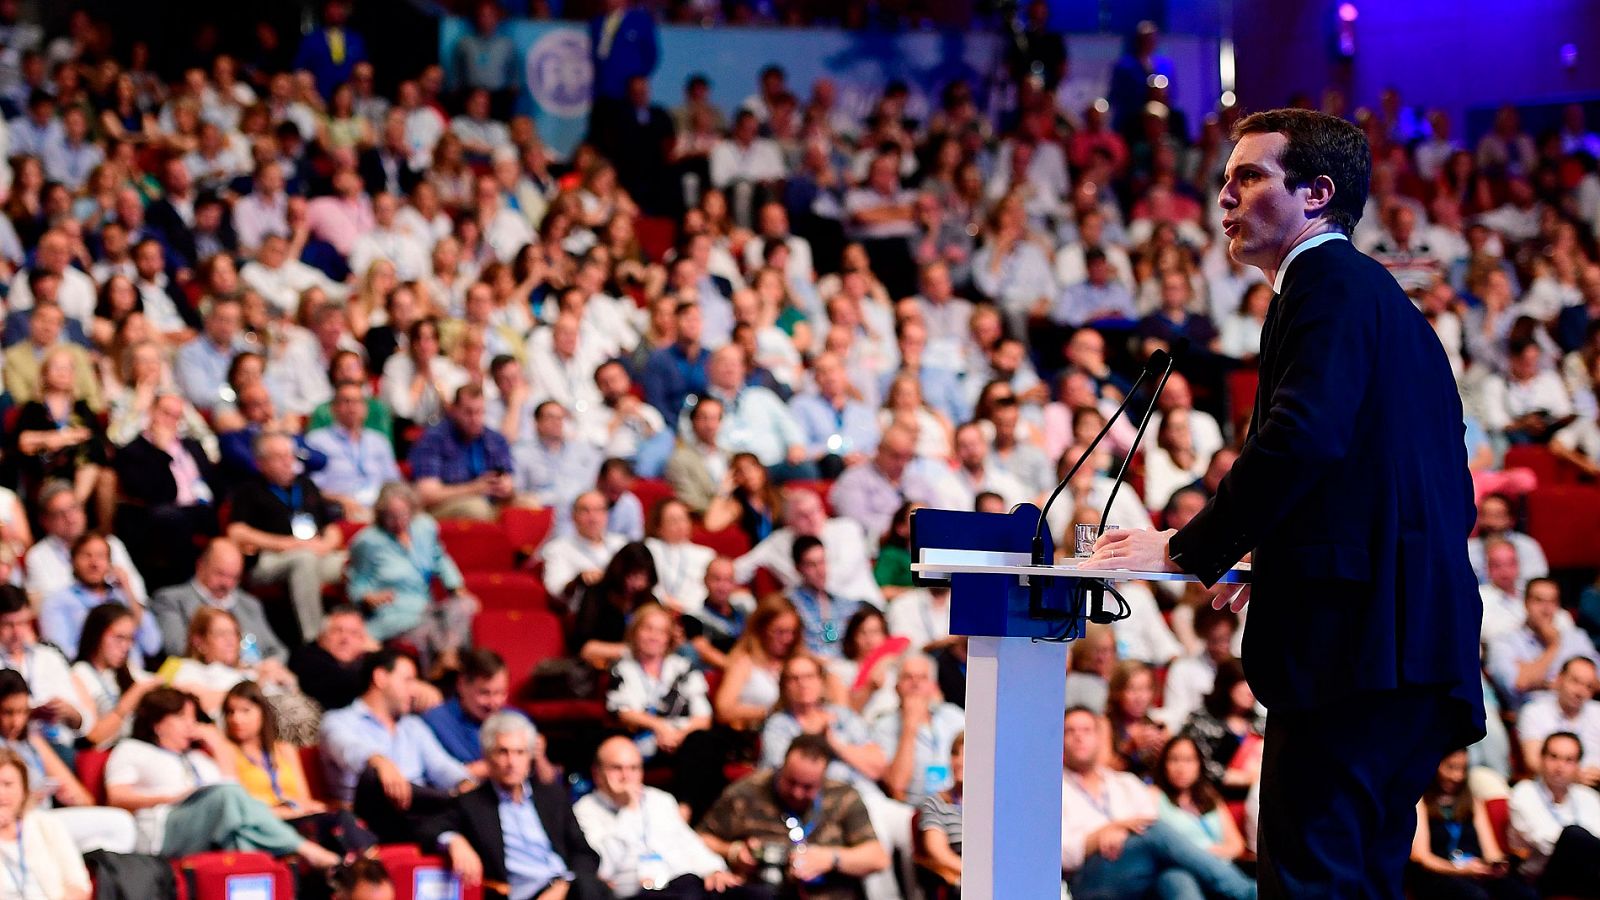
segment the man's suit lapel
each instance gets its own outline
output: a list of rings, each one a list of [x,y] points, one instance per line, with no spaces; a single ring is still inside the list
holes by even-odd
[[[491,785],[485,785],[462,796],[461,800],[464,812],[469,824],[478,834],[482,843],[480,857],[495,861],[503,873],[505,856],[504,837],[499,817],[498,794]]]

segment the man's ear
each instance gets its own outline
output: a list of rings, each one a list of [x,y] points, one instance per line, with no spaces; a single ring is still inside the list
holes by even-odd
[[[1305,209],[1308,216],[1320,215],[1327,210],[1333,199],[1336,189],[1331,177],[1324,175],[1318,175],[1308,184],[1305,202]]]

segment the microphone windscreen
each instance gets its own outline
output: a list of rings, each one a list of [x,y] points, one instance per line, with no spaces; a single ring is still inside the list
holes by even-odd
[[[1169,362],[1170,356],[1167,351],[1160,349],[1156,349],[1151,354],[1146,363],[1145,370],[1150,373],[1155,374],[1159,374],[1165,369]]]
[[[1180,336],[1172,343],[1170,355],[1173,360],[1181,360],[1186,356],[1191,346],[1191,342],[1188,337]]]

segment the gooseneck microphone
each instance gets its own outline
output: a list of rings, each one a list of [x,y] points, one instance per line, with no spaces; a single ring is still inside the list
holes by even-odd
[[[1141,384],[1149,377],[1160,374],[1162,387],[1172,369],[1171,354],[1159,349],[1153,352],[1118,406],[1102,428],[1050,494],[1040,511],[1031,545],[1031,560],[1033,565],[1040,566],[1046,564],[1043,533],[1049,509],[1078,472],[1129,405]],[[1064,614],[1045,611],[1042,606],[1042,578],[1030,578],[1030,617],[1037,619],[1065,618]]]

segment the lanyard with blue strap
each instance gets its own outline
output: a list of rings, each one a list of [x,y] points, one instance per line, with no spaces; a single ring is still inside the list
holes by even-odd
[[[270,488],[273,494],[288,507],[291,512],[296,512],[300,510],[302,498],[302,488],[297,480],[288,490],[275,485]]]
[[[276,765],[271,753],[264,750],[260,761],[251,759],[248,753],[244,753],[246,759],[262,768],[268,776],[270,788],[279,805],[288,807],[292,809],[298,808],[298,804],[286,797],[282,789]]]
[[[17,854],[17,865],[14,869],[10,864],[5,867],[8,874],[16,886],[18,897],[27,897],[27,887],[32,879],[26,859],[23,822],[20,817],[15,824],[17,832],[16,844]]]
[[[1087,802],[1108,821],[1112,821],[1109,783],[1103,780],[1098,798],[1091,795],[1079,776],[1075,773],[1068,772],[1068,780]]]
[[[365,454],[362,439],[363,435],[359,435],[352,441],[349,435],[341,429],[334,429],[339,441],[344,447],[346,456],[352,463],[360,477],[365,478],[367,474],[364,458]]]

